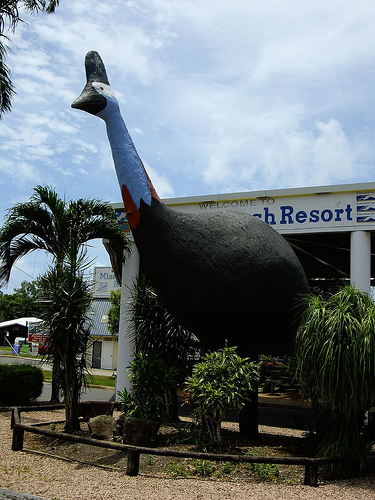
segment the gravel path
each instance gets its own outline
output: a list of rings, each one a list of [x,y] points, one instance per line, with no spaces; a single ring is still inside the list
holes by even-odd
[[[208,479],[161,477],[157,475],[140,475],[136,477],[129,477],[122,473],[109,471],[74,463],[68,463],[47,457],[42,457],[26,452],[11,452],[12,433],[10,429],[10,413],[0,412],[0,441],[1,445],[0,466],[0,487],[15,491],[39,496],[51,500],[205,500],[240,500],[244,499],[271,500],[286,498],[290,500],[341,499],[354,500],[375,500],[375,478],[364,481],[360,480],[342,481],[323,484],[316,488],[298,485],[263,483],[255,483],[244,480],[236,481],[221,479]],[[47,414],[33,414],[33,418],[50,421]],[[25,414],[22,421],[27,422]]]

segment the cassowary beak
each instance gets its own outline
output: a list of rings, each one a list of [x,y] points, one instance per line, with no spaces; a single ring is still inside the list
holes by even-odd
[[[86,54],[85,63],[87,83],[81,94],[71,105],[72,108],[79,109],[95,115],[96,114],[105,108],[107,102],[104,96],[98,94],[91,84],[92,81],[104,83],[109,85],[109,83],[104,64],[98,53],[94,51],[91,51]]]
[[[92,86],[90,81],[84,88],[81,94],[71,105],[72,108],[79,109],[87,112],[94,115],[98,113],[106,107],[107,102],[105,97],[97,93],[93,86]]]

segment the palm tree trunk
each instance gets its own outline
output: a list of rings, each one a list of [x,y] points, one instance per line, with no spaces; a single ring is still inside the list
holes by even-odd
[[[65,407],[65,425],[64,432],[68,433],[73,434],[80,432],[81,430],[79,422],[79,387],[77,378],[75,374],[71,374],[71,376],[66,376],[65,381],[65,401],[64,399]]]
[[[64,397],[66,422],[65,423],[65,432],[73,434],[80,432],[79,415],[79,383],[76,365],[76,354],[72,347],[71,336],[71,332],[67,332],[66,346],[65,363],[64,370],[65,374]]]
[[[50,402],[53,403],[58,403],[60,402],[61,380],[61,371],[60,364],[59,360],[55,357],[54,356],[53,363],[52,373],[52,377],[51,390],[52,388]]]

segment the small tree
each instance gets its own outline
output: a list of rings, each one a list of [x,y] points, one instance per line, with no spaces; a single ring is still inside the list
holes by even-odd
[[[325,298],[313,295],[307,296],[307,305],[296,338],[296,352],[300,377],[305,391],[311,399],[317,420],[318,454],[325,456],[359,455],[363,457],[367,454],[369,442],[364,427],[365,412],[375,404],[375,304],[369,296],[350,286],[346,286],[337,292]]]
[[[174,387],[177,375],[177,370],[166,365],[165,362],[156,355],[150,355],[139,353],[135,355],[129,369],[130,373],[129,377],[132,382],[132,391],[119,391],[121,409],[126,417],[137,417],[156,421],[161,423],[166,420],[167,412],[167,395],[171,388]]]
[[[177,369],[178,375],[175,379],[175,386],[169,388],[169,404],[168,408],[170,420],[178,420],[178,408],[177,385],[183,384],[187,373],[188,358],[196,349],[197,341],[191,332],[181,327],[165,307],[145,275],[139,275],[133,284],[131,291],[130,312],[129,319],[133,341],[143,353],[148,354],[157,353],[166,365]]]
[[[254,389],[259,377],[258,367],[246,358],[242,358],[235,353],[236,348],[227,346],[219,351],[206,354],[199,363],[194,366],[192,376],[187,378],[186,383],[187,400],[193,407],[193,417],[207,428],[212,445],[222,446],[221,424],[228,409],[233,408],[239,410],[244,406],[245,402],[250,400],[250,394]]]
[[[7,283],[13,266],[18,259],[31,252],[41,250],[48,252],[53,258],[54,272],[60,277],[60,281],[64,279],[64,273],[67,269],[73,273],[77,270],[77,281],[80,275],[79,266],[87,252],[87,242],[99,238],[107,239],[115,252],[117,262],[123,262],[124,253],[129,247],[128,241],[118,224],[112,208],[108,203],[97,200],[80,199],[70,202],[60,198],[55,190],[49,187],[37,186],[34,190],[34,194],[28,202],[17,203],[9,210],[3,226],[0,230],[0,284]],[[60,361],[58,356],[54,360],[51,401],[58,401],[60,392]],[[52,344],[51,355],[59,354]],[[48,278],[53,282],[51,273]],[[54,334],[51,330],[51,339]],[[71,316],[72,322],[75,316]]]
[[[78,405],[82,387],[85,383],[85,377],[87,369],[86,362],[86,352],[89,334],[88,312],[92,301],[90,284],[83,278],[84,262],[80,260],[74,261],[67,259],[63,265],[52,268],[39,280],[44,293],[44,307],[41,315],[45,325],[49,328],[52,349],[46,356],[53,359],[55,365],[57,364],[64,397],[66,423],[64,432],[75,433],[80,430],[79,419],[79,409]]]
[[[108,313],[108,329],[113,337],[118,337],[119,327],[120,312],[121,294],[121,290],[111,290],[109,298],[110,305]]]
[[[142,352],[152,353],[157,352],[159,356],[170,365],[180,369],[182,364],[186,361],[186,357],[190,353],[194,344],[194,337],[191,332],[181,327],[165,307],[149,281],[145,275],[139,275],[134,282],[131,290],[130,313],[130,322],[133,339]]]

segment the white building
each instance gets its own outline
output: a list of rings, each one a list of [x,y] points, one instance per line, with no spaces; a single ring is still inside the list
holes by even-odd
[[[118,290],[119,286],[117,282],[113,271],[111,267],[95,267],[93,279],[93,298],[90,317],[92,324],[90,334],[91,341],[88,353],[88,360],[91,361],[91,367],[112,370],[116,369],[117,365],[117,355],[118,345],[117,338],[113,337],[109,331],[107,324],[109,307],[110,307],[109,297],[111,290]]]

